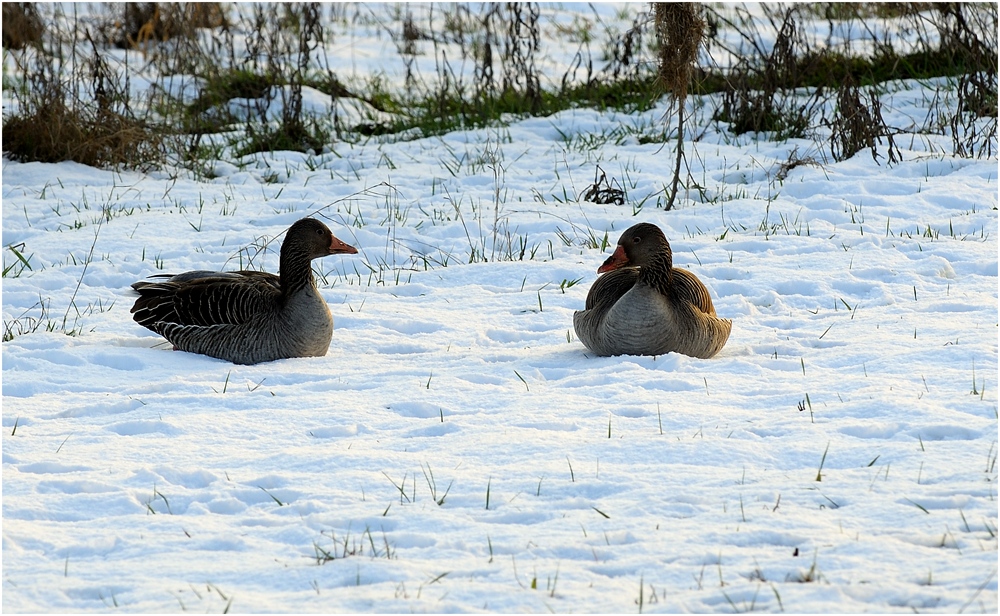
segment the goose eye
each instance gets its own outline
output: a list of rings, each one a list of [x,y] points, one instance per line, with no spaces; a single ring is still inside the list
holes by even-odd
[[[636,236],[634,237],[633,238],[633,243],[637,244],[640,243],[642,238],[640,236]]]

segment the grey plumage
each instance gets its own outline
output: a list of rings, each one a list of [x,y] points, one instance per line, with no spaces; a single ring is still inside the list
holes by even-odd
[[[336,238],[321,221],[305,217],[290,227],[281,246],[279,275],[254,271],[220,272],[198,270],[175,275],[159,275],[151,277],[164,279],[136,282],[131,286],[139,295],[131,311],[136,322],[161,335],[173,344],[176,349],[203,354],[240,364],[251,364],[285,358],[326,355],[332,337],[333,323],[329,308],[319,293],[312,274],[311,263],[313,259],[333,254],[356,254],[357,250]]]
[[[591,288],[586,301],[585,310],[574,312],[574,328],[579,339],[593,352],[599,355],[658,355],[673,351],[699,358],[709,358],[718,353],[728,340],[732,324],[731,320],[718,318],[707,289],[695,275],[686,270],[673,267],[669,243],[659,228],[649,223],[639,223],[622,234],[615,252],[597,271],[604,272]]]

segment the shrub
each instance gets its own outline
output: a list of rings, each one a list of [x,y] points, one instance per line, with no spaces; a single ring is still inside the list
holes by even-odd
[[[150,168],[162,160],[161,140],[156,131],[133,113],[127,81],[110,67],[97,50],[96,44],[90,39],[93,54],[80,62],[82,69],[65,81],[51,59],[39,54],[35,65],[27,72],[26,88],[14,90],[19,103],[15,113],[3,118],[3,149],[14,159],[22,161],[56,162],[70,160],[97,167]]]
[[[34,3],[26,3],[4,2],[2,6],[2,44],[5,49],[23,49],[29,46],[36,46],[40,44],[44,28],[42,20]]]

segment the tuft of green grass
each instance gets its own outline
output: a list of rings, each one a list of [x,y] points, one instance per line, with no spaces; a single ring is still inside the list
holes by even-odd
[[[405,490],[406,480],[408,473],[404,473],[404,479],[398,484],[387,474],[383,471],[382,473],[392,484],[400,494],[400,504],[406,503],[410,503],[414,501],[406,494]],[[386,511],[388,511],[387,507]]]
[[[804,573],[800,573],[797,578],[793,578],[793,581],[801,583],[805,583],[818,582],[822,577],[818,569],[817,562],[818,550],[814,552],[814,558],[809,570]]]
[[[220,392],[213,387],[212,388],[215,393],[220,393],[225,394],[227,390],[231,374],[231,370],[227,372],[221,392]]]
[[[365,531],[358,537],[352,535],[349,527],[342,537],[338,537],[334,531],[321,531],[321,536],[331,539],[332,547],[322,547],[318,542],[313,541],[314,557],[318,566],[340,559],[368,554],[372,558],[382,558],[391,559],[395,557],[395,551],[383,529],[380,542],[375,541],[370,527],[366,526]]]
[[[525,386],[526,387],[526,391],[530,391],[530,390],[526,381],[517,371],[518,370],[514,370],[515,375],[518,377]]]
[[[154,509],[152,505],[155,500],[158,499],[162,500],[166,508],[168,513],[172,514],[168,499],[157,489],[154,483],[153,490],[153,494],[145,504],[148,514],[155,515],[159,513]]]
[[[275,501],[279,507],[284,506],[284,503],[262,486],[257,486],[261,490]]]
[[[442,506],[453,484],[453,480],[449,483],[443,494],[441,494],[439,498],[437,485],[429,463],[428,463],[425,469],[423,464],[421,464],[421,469],[423,473],[432,497],[432,499],[438,506]]]
[[[583,276],[572,280],[566,279],[562,280],[559,286],[561,293],[565,294],[566,289],[574,286],[583,280]]]
[[[973,358],[972,363],[972,389],[969,394],[982,396],[983,395],[979,389],[977,389],[977,381],[975,367],[975,361]],[[980,389],[984,390],[985,388],[985,380],[983,380],[983,387]]]
[[[904,500],[913,505],[922,511],[926,514],[930,515],[930,513],[925,507],[914,501],[908,498],[904,498]]]
[[[10,273],[12,278],[18,278],[25,270],[32,271],[33,269],[30,264],[30,260],[34,255],[32,254],[25,257],[23,253],[25,247],[24,242],[16,245],[11,244],[6,247],[12,252],[17,259],[9,265],[3,267],[2,273],[2,277],[6,279]]]
[[[821,459],[817,472],[815,480],[817,482],[822,482],[822,469],[825,463],[825,462],[829,448],[830,442],[828,442]]]

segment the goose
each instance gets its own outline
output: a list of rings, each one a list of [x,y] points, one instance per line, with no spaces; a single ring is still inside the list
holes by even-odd
[[[718,318],[708,291],[701,281],[688,270],[672,267],[672,254],[669,242],[657,225],[641,223],[628,228],[621,236],[614,252],[598,269],[600,276],[589,291],[584,310],[574,312],[574,328],[578,337],[588,349],[600,356],[623,355],[657,355],[674,352],[705,359],[715,356],[726,343],[731,332],[732,320]]]
[[[174,275],[157,275],[149,278],[166,278],[162,280],[137,282],[130,285],[139,295],[131,310],[135,321],[167,339],[178,350],[202,354],[240,364],[252,364],[286,358],[326,355],[332,337],[333,321],[329,308],[319,293],[311,269],[312,259],[335,254],[357,254],[357,249],[336,238],[325,224],[313,218],[302,218],[289,228],[280,250],[279,275],[255,271],[218,272],[197,270]]]

